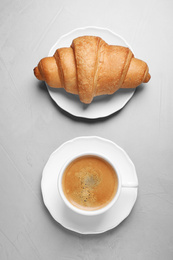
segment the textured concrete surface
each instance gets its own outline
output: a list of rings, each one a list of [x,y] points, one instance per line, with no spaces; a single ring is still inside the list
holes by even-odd
[[[172,161],[173,153],[173,89],[172,85],[173,79],[172,64],[173,56],[172,13],[173,1],[150,0],[140,1],[135,0],[129,1],[125,0],[115,1],[106,0],[101,1],[39,0],[35,1],[1,0],[0,5],[0,140],[0,159],[1,163],[0,178],[0,259],[21,260],[54,259],[67,260],[130,259],[173,260],[173,165]],[[42,171],[51,153],[65,141],[81,135],[97,135],[111,140],[123,148],[129,155],[136,167],[139,181],[139,192],[137,201],[131,215],[115,229],[100,235],[82,235],[66,230],[54,221],[43,204],[40,187]],[[152,77],[149,83],[138,88],[130,102],[119,112],[105,119],[92,121],[78,119],[62,111],[51,99],[44,84],[37,81],[33,75],[33,69],[41,58],[47,56],[50,49],[60,36],[77,27],[92,26],[106,27],[123,36],[132,47],[137,57],[147,61]]]

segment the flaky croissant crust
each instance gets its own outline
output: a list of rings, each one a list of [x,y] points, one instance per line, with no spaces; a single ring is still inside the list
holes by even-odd
[[[93,36],[84,36],[74,39],[70,47],[57,49],[53,57],[48,57],[41,59],[34,71],[35,76],[40,80],[44,80],[50,87],[57,88],[63,88],[68,92],[74,94],[78,94],[81,102],[88,104],[92,102],[94,96],[109,94],[112,94],[121,88],[135,88],[142,83],[147,83],[150,79],[149,70],[147,64],[143,61],[135,58],[130,49],[126,47],[110,45],[99,37]]]

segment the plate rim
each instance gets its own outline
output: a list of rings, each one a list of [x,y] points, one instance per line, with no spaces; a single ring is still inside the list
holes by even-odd
[[[89,114],[82,114],[81,111],[75,112],[75,113],[71,111],[63,106],[61,104],[57,103],[56,99],[53,94],[53,90],[51,93],[51,88],[46,82],[46,84],[48,91],[49,94],[58,107],[69,114],[77,118],[92,119],[90,120],[96,119],[105,118],[112,115],[117,112],[124,108],[129,101],[130,101],[134,94],[136,90],[136,87],[135,89],[131,89],[132,92],[129,95],[128,99],[127,99],[121,104],[120,108],[110,112],[105,110],[105,113],[101,115]],[[70,31],[60,36],[56,42],[54,44],[49,51],[48,56],[48,57],[52,56],[52,53],[56,46],[63,38],[67,37],[75,32],[81,30],[79,31],[91,29],[102,31],[106,31],[119,38],[124,42],[126,46],[128,46],[133,53],[134,53],[133,50],[129,44],[124,38],[124,37],[119,34],[116,33],[112,30],[106,27],[92,26],[86,26],[84,27],[80,27],[73,29]]]
[[[132,49],[130,44],[126,41],[124,37],[117,33],[116,33],[112,30],[106,27],[92,26],[91,25],[89,26],[79,27],[71,30],[71,31],[68,32],[60,36],[56,42],[51,48],[49,51],[48,55],[52,55],[51,53],[55,47],[58,43],[59,41],[60,43],[61,39],[66,37],[75,32],[79,30],[85,30],[89,29],[102,30],[107,31],[114,35],[114,36],[118,36],[120,39],[124,41],[127,46],[129,46],[130,50],[134,53],[133,49]]]

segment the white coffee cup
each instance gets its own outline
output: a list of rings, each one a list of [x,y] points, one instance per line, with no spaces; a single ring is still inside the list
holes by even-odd
[[[79,214],[87,216],[91,216],[98,215],[102,214],[109,210],[117,201],[119,197],[122,184],[121,179],[121,177],[118,168],[114,166],[114,165],[106,156],[101,154],[102,153],[85,152],[83,153],[77,154],[73,156],[68,159],[67,160],[61,169],[59,174],[58,177],[58,191],[62,199],[67,207],[76,213]],[[84,156],[94,156],[99,157],[107,162],[111,165],[114,170],[118,180],[118,185],[116,193],[111,201],[105,206],[99,209],[95,210],[84,210],[77,207],[71,204],[69,200],[66,197],[63,190],[62,183],[63,175],[66,169],[69,165],[71,163],[78,158]]]

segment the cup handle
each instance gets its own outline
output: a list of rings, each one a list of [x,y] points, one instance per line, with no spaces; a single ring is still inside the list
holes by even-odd
[[[129,182],[125,184],[122,183],[121,187],[124,188],[137,188],[138,186],[138,182],[132,182],[134,181],[130,182]]]

